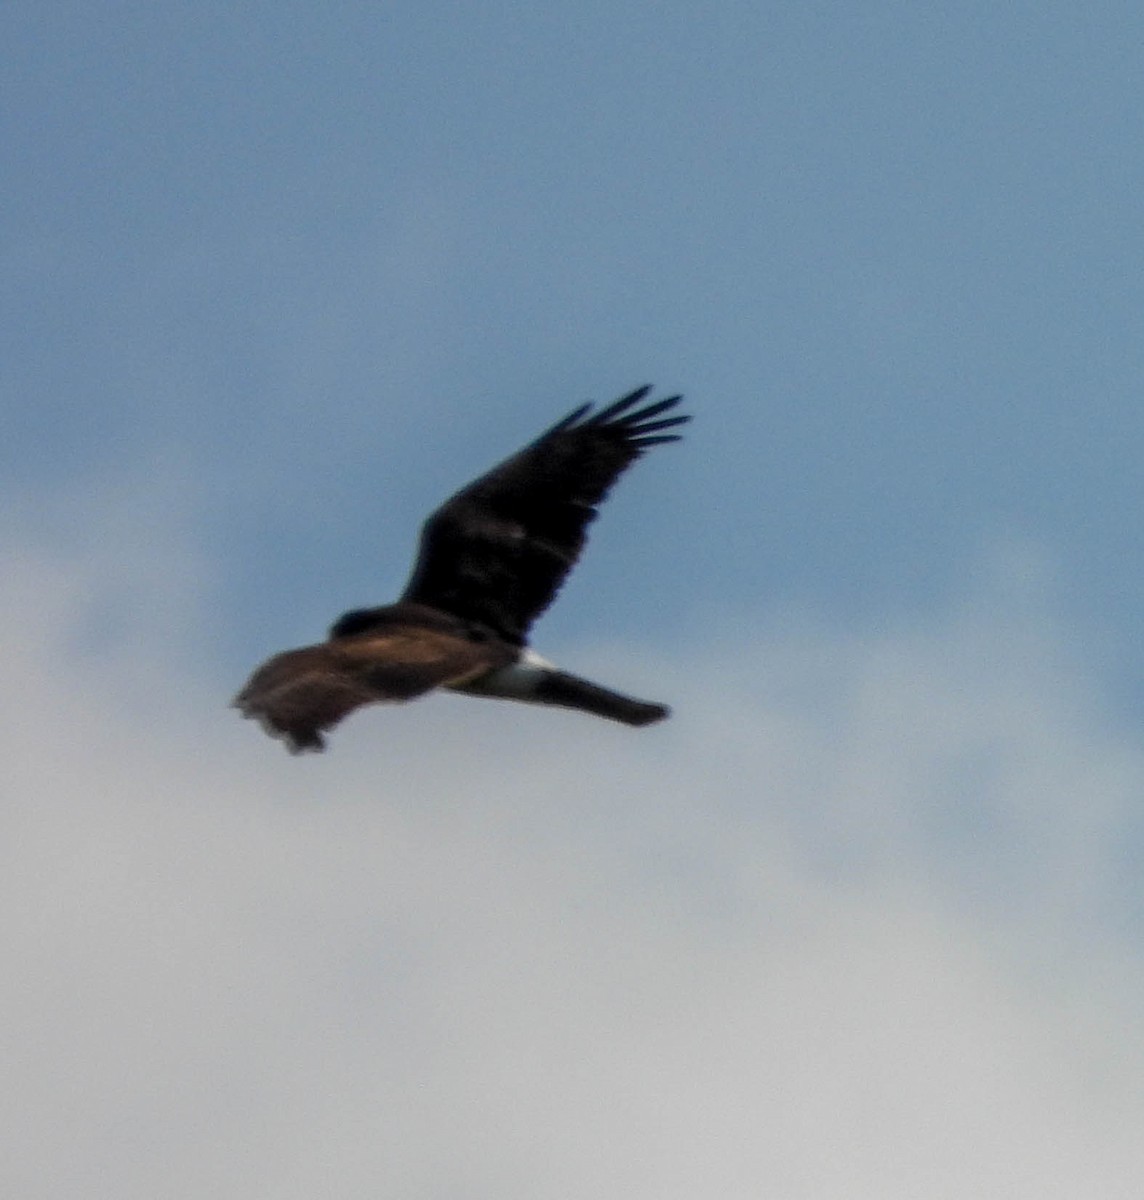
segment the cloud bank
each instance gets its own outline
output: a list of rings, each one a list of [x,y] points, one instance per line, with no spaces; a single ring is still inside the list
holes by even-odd
[[[1036,578],[993,579],[926,624],[859,637],[757,614],[727,621],[728,637],[664,652],[564,646],[568,665],[678,704],[675,720],[642,736],[580,717],[449,698],[357,716],[323,757],[295,761],[224,707],[236,683],[201,655],[211,595],[205,570],[174,536],[139,551],[112,520],[81,552],[30,535],[3,548],[3,885],[5,1098],[0,1109],[6,1194],[25,1196],[438,1198],[701,1197],[1129,1197],[1144,1179],[1140,889],[1130,854],[1144,770],[1139,744],[1101,710],[1098,690],[1043,607]]]

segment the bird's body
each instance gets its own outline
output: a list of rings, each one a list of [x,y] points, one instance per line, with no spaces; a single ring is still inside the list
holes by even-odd
[[[325,642],[278,654],[258,668],[236,698],[234,705],[295,751],[324,749],[323,734],[355,708],[374,702],[408,700],[438,688],[475,695],[574,708],[632,725],[645,725],[669,715],[666,706],[627,697],[557,669],[526,646],[529,626],[551,601],[583,548],[587,527],[615,478],[649,446],[679,439],[659,432],[689,420],[685,415],[652,420],[680,402],[678,395],[637,409],[650,390],[642,387],[595,415],[584,405],[514,456],[454,495],[425,522],[414,572],[398,604],[348,612],[336,621]]]

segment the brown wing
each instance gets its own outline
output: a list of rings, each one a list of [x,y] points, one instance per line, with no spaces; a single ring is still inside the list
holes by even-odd
[[[690,420],[685,414],[653,420],[681,402],[679,395],[637,408],[652,389],[644,386],[592,416],[590,403],[576,409],[530,445],[457,493],[429,518],[422,530],[419,558],[401,600],[426,605],[487,626],[513,644],[523,644],[529,626],[551,602],[584,546],[587,528],[617,477],[650,446],[679,440],[679,434],[656,434]]]
[[[245,716],[258,719],[268,734],[283,738],[292,752],[325,749],[323,734],[358,707],[375,702],[408,700],[440,686],[463,683],[509,661],[514,655],[507,647],[493,643],[482,644],[430,630],[415,629],[341,639],[278,654],[258,668],[233,703]]]

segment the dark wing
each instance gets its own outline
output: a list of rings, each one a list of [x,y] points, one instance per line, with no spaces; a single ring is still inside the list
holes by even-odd
[[[324,749],[323,734],[357,708],[375,702],[408,700],[440,686],[462,684],[510,661],[515,652],[502,645],[475,643],[456,636],[418,629],[347,638],[284,652],[260,665],[233,703],[246,717],[258,719],[268,734],[284,739],[292,752]]]
[[[652,389],[644,386],[596,413],[585,403],[528,446],[453,496],[429,518],[422,530],[419,556],[402,600],[429,606],[489,627],[507,641],[522,645],[531,622],[550,604],[584,546],[587,528],[617,477],[650,446],[679,440],[679,435],[660,433],[690,420],[685,414],[654,420],[680,403],[680,395],[638,407]]]

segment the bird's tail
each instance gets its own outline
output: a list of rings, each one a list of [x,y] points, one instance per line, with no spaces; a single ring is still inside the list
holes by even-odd
[[[549,670],[536,681],[534,690],[528,699],[533,702],[581,710],[632,726],[644,726],[666,718],[670,713],[670,708],[663,704],[639,700],[601,687],[584,679],[559,670]]]

